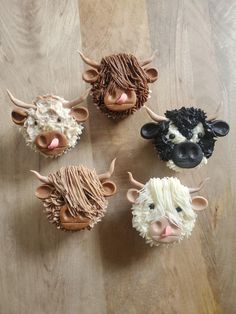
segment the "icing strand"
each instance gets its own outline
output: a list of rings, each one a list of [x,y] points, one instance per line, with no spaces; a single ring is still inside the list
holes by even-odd
[[[123,118],[128,115],[133,113],[142,106],[147,101],[149,92],[148,85],[148,80],[147,76],[145,72],[139,64],[135,56],[123,53],[121,54],[113,55],[103,58],[101,62],[100,71],[98,81],[94,83],[91,91],[93,100],[100,110],[110,117],[114,119],[118,119]],[[109,110],[104,104],[104,97],[107,91],[112,94],[116,88],[124,90],[135,90],[137,97],[137,101],[136,105],[132,108],[124,111],[118,112]]]

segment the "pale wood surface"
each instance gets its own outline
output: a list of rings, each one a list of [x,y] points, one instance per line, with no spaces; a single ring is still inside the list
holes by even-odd
[[[149,314],[166,313],[189,314],[220,313],[231,314],[236,313],[236,290],[235,195],[236,173],[235,153],[236,53],[236,3],[232,0],[122,0],[116,1],[102,0],[12,1],[0,0],[0,58],[1,140],[0,169],[1,173],[0,270],[0,314],[14,313],[107,314]],[[126,172],[131,169],[141,181],[146,181],[151,176],[174,176],[156,157],[150,144],[140,138],[138,129],[149,120],[143,110],[119,123],[110,122],[88,101],[91,115],[80,145],[63,157],[52,161],[39,156],[26,147],[22,138],[10,118],[11,106],[4,89],[9,88],[20,98],[29,101],[37,95],[52,92],[70,100],[85,89],[80,75],[85,68],[77,53],[76,49],[81,49],[88,55],[99,60],[103,55],[123,51],[135,53],[139,57],[148,57],[152,50],[158,49],[159,55],[154,61],[160,72],[160,78],[151,88],[154,94],[148,104],[161,114],[168,108],[173,108],[188,104],[199,105],[209,113],[213,112],[222,99],[224,104],[220,116],[231,124],[231,132],[226,138],[217,140],[215,153],[208,165],[201,170],[179,175],[184,183],[193,186],[206,176],[211,176],[211,181],[201,194],[209,198],[210,206],[206,212],[200,214],[192,237],[169,249],[148,247],[131,226],[131,211],[125,195],[129,185]],[[83,163],[102,171],[114,156],[118,157],[114,179],[119,187],[119,193],[111,199],[107,215],[93,231],[70,234],[61,233],[48,223],[42,211],[42,205],[34,196],[34,191],[38,183],[29,172],[29,168],[39,170],[45,174],[65,165]]]

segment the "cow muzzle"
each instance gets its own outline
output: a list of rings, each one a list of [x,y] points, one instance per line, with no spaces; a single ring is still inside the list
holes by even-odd
[[[67,140],[64,134],[63,134],[59,132],[52,131],[48,132],[45,132],[41,133],[37,136],[35,140],[35,144],[40,152],[41,152],[46,155],[51,156],[55,156],[59,155],[63,153],[67,146]]]
[[[133,90],[129,90],[125,91],[118,89],[117,89],[112,93],[114,94],[111,94],[107,91],[104,98],[104,103],[107,108],[112,111],[124,111],[130,109],[136,105],[137,99],[136,92]]]
[[[164,217],[151,223],[149,229],[149,234],[153,241],[163,243],[170,243],[178,241],[181,235],[181,230],[175,225],[170,222],[167,218]]]
[[[174,150],[172,155],[172,159],[175,165],[181,168],[193,168],[200,164],[204,156],[204,155],[201,148],[198,144],[191,142],[184,142],[175,145]]]

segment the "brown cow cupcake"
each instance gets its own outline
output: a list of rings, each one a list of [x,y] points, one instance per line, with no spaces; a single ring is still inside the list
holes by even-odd
[[[108,171],[98,175],[95,170],[91,170],[86,167],[81,165],[77,166],[71,166],[63,167],[55,173],[50,174],[46,177],[41,175],[38,172],[31,170],[43,184],[36,189],[35,196],[42,200],[49,222],[55,224],[58,229],[69,231],[79,231],[85,229],[91,230],[95,224],[99,222],[105,214],[108,203],[106,198],[112,195],[116,192],[116,185],[110,178],[114,170],[115,162],[115,158],[112,162]]]

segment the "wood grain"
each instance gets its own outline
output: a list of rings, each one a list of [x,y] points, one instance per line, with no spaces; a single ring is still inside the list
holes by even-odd
[[[235,147],[236,56],[236,3],[232,0],[129,0],[112,1],[106,0],[8,1],[0,0],[0,93],[1,105],[0,170],[1,174],[0,269],[0,314],[20,313],[98,314],[189,313],[194,314],[217,313],[236,314],[236,282],[234,270],[236,263],[235,228],[235,192],[236,178]],[[170,176],[175,174],[166,168],[156,157],[150,144],[140,138],[138,129],[149,120],[143,109],[124,121],[114,123],[101,114],[89,100],[90,118],[80,144],[68,154],[53,161],[41,157],[26,147],[23,139],[10,119],[11,106],[5,91],[7,87],[18,97],[30,102],[36,95],[50,92],[71,99],[79,95],[86,87],[82,80],[81,75],[85,68],[77,53],[78,48],[94,59],[100,60],[102,56],[117,52],[130,52],[141,58],[148,57],[155,48],[160,52],[153,62],[159,68],[160,78],[151,88],[153,93],[149,103],[150,107],[162,115],[168,109],[190,104],[199,106],[209,113],[213,113],[221,100],[224,104],[219,115],[231,124],[231,132],[226,138],[218,140],[214,155],[206,166],[200,170],[178,175],[183,183],[193,186],[206,176],[211,176],[210,184],[200,193],[209,199],[209,209],[199,215],[196,227],[191,238],[171,248],[149,248],[131,226],[131,211],[125,196],[128,186],[127,170],[134,172],[139,180],[144,182],[152,176]],[[44,175],[65,165],[83,163],[102,172],[114,156],[118,157],[114,180],[119,188],[119,193],[109,200],[109,210],[102,222],[91,232],[68,234],[61,233],[48,223],[42,211],[42,204],[34,198],[34,191],[38,183],[30,173],[30,169],[40,170]]]

